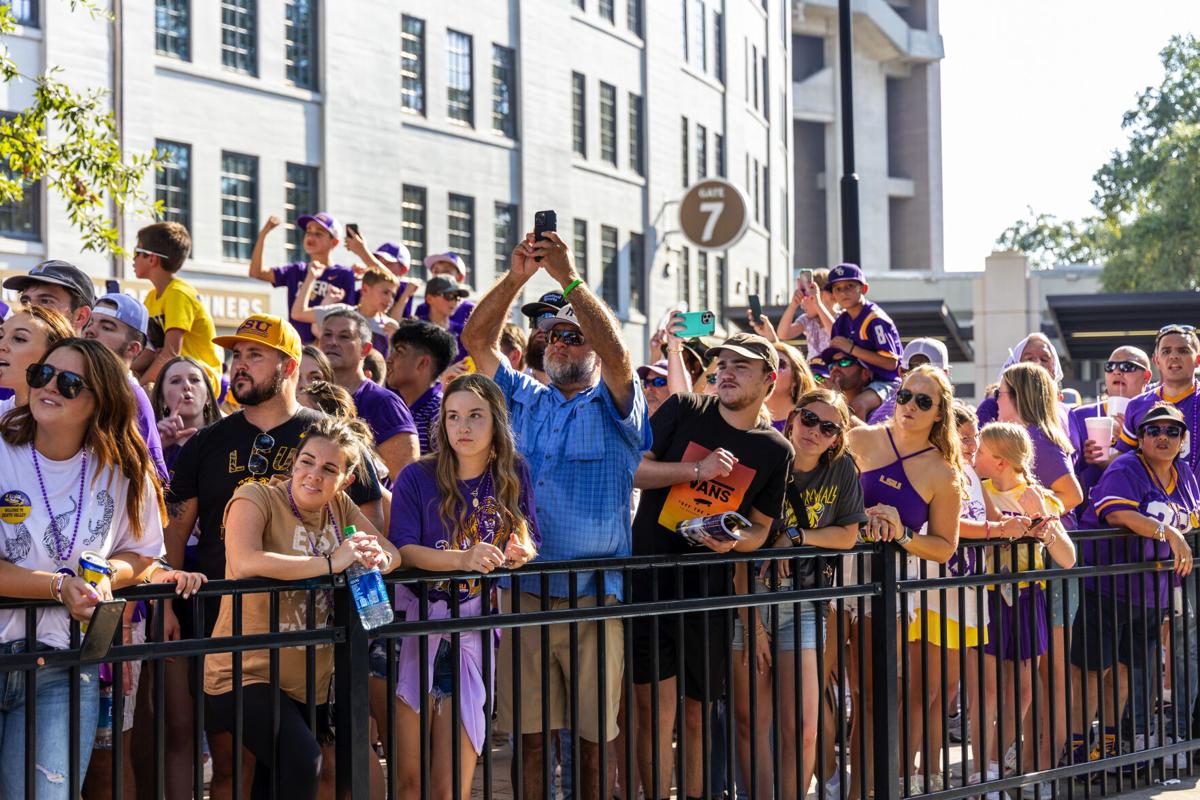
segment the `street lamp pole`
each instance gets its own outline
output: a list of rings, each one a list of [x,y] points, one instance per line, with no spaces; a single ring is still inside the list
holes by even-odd
[[[859,177],[855,170],[854,122],[853,105],[853,74],[852,61],[853,53],[851,0],[839,0],[839,45],[841,124],[843,163],[843,173],[841,177],[842,260],[861,265],[859,210]]]

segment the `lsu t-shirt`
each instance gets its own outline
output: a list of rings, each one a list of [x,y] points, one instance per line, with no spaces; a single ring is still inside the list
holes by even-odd
[[[880,353],[890,353],[899,359],[903,351],[898,330],[888,315],[877,305],[864,299],[858,316],[853,319],[847,311],[843,311],[834,321],[830,337],[844,337],[853,342],[856,347]],[[875,380],[890,382],[896,381],[899,376],[898,368],[886,369],[871,365],[870,368]]]
[[[201,302],[195,287],[175,277],[164,289],[161,295],[153,288],[143,301],[151,320],[161,326],[164,332],[177,329],[184,331],[180,354],[190,357],[207,366],[218,376],[221,372],[221,360],[212,341],[216,334],[212,318]]]
[[[1173,405],[1181,412],[1191,432],[1184,440],[1184,445],[1180,452],[1180,456],[1185,459],[1192,471],[1196,472],[1200,463],[1200,448],[1193,442],[1200,429],[1200,409],[1197,405],[1197,383],[1194,381],[1191,387],[1181,394],[1173,396],[1166,395],[1161,385],[1131,400],[1126,409],[1124,426],[1118,436],[1116,447],[1123,452],[1133,451],[1137,445],[1137,429],[1142,419],[1157,403],[1164,402]]]
[[[302,341],[306,344],[314,342],[315,338],[309,323],[300,322],[292,318],[290,311],[308,270],[308,264],[304,262],[297,262],[282,266],[274,267],[272,271],[272,280],[274,288],[286,287],[289,319],[296,328]],[[329,265],[318,279],[314,281],[309,307],[319,305],[331,288],[335,286],[342,290],[341,302],[354,306],[358,301],[355,275],[352,269],[341,265]]]

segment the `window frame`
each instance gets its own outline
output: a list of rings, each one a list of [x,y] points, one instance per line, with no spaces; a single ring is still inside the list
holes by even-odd
[[[230,71],[257,77],[259,72],[258,53],[258,13],[257,0],[220,0],[220,50],[222,67]],[[247,16],[246,25],[235,28],[225,21],[227,11],[231,14],[243,14]],[[236,37],[245,37],[247,42],[243,48],[239,42],[227,43],[227,32]],[[247,64],[242,64],[243,59]]]
[[[401,18],[401,67],[400,71],[401,85],[401,110],[406,113],[415,114],[423,117],[427,116],[426,89],[426,69],[427,49],[426,24],[425,19],[405,14]],[[410,32],[406,26],[410,22],[419,27],[419,32]],[[406,70],[406,64],[415,64],[415,70]],[[411,50],[409,42],[414,42],[417,50]]]
[[[163,216],[163,220],[180,222],[190,231],[192,227],[191,223],[192,205],[192,175],[191,171],[192,151],[191,144],[170,140],[158,139],[155,143],[155,150],[161,154],[167,149],[183,152],[186,157],[182,168],[172,160],[166,160],[162,169],[155,173],[155,201],[162,201],[165,212]],[[177,213],[170,210],[177,207],[167,202],[171,194],[182,195],[184,202],[181,212]],[[171,175],[183,174],[182,185],[168,184],[167,180]]]
[[[317,29],[319,14],[319,0],[285,0],[284,51],[285,79],[293,86],[312,91],[318,91],[319,74],[318,55],[319,33]],[[301,34],[307,41],[297,38],[294,34],[298,27],[293,19],[293,10],[298,8],[299,4],[304,4],[307,9],[307,19]],[[304,68],[299,67],[294,52],[302,47],[306,50],[307,63]]]
[[[448,28],[446,43],[447,67],[446,85],[447,89],[446,119],[452,124],[475,128],[474,81],[473,79],[474,57],[473,35],[464,32]],[[456,76],[466,76],[466,87],[455,85]],[[455,48],[455,43],[466,45],[465,52]],[[462,63],[465,59],[465,71]]]
[[[221,233],[222,261],[242,263],[250,260],[258,229],[259,203],[259,156],[231,151],[221,151]],[[228,195],[225,190],[225,181],[233,175],[235,179],[244,180],[250,185],[248,195]],[[249,207],[249,216],[231,216],[226,213],[226,203],[232,196],[237,203],[247,203]],[[244,159],[248,168],[235,172],[229,169],[229,159]],[[226,224],[231,220],[242,228],[232,240],[226,235]],[[238,250],[235,254],[229,255],[230,244]]]

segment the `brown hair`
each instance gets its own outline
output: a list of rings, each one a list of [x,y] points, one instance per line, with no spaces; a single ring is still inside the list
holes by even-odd
[[[31,316],[45,330],[48,349],[65,339],[72,338],[76,336],[73,326],[67,317],[56,309],[48,306],[26,304],[22,304],[13,310],[14,315],[18,313],[25,313]]]
[[[826,268],[821,268],[812,271],[812,280],[817,285],[820,290],[824,290],[828,289],[828,281],[830,269]]]
[[[204,365],[190,357],[181,355],[173,358],[165,364],[153,386],[151,399],[156,418],[160,420],[166,416],[170,411],[167,407],[165,399],[165,388],[167,376],[170,369],[179,363],[185,363],[199,370],[204,380],[206,396],[203,411],[203,423],[207,426],[221,419],[222,415],[217,400],[214,388],[214,380],[211,371]]]
[[[389,271],[384,271],[373,267],[367,269],[363,275],[362,280],[364,286],[373,286],[382,283],[387,283],[391,285],[398,286],[400,281],[398,276]]]
[[[1012,396],[1019,418],[1027,425],[1037,427],[1051,441],[1069,455],[1073,453],[1074,449],[1062,427],[1059,415],[1058,387],[1050,373],[1040,365],[1027,362],[1012,364],[1004,371],[1000,389],[1006,385],[1012,390]]]
[[[191,238],[186,227],[176,222],[158,222],[142,228],[138,231],[137,240],[140,247],[154,252],[160,255],[160,263],[165,270],[171,273],[177,272],[183,265],[191,251]]]
[[[364,454],[369,453],[373,442],[372,434],[366,424],[355,418],[338,417],[329,415],[323,415],[307,428],[297,449],[297,457],[313,439],[322,439],[330,441],[339,447],[345,456],[346,472],[353,475],[358,479],[362,479],[362,462]]]
[[[821,456],[822,463],[830,463],[836,460],[848,452],[847,433],[851,426],[851,414],[842,394],[823,388],[813,388],[801,395],[797,401],[795,408],[795,413],[813,403],[821,402],[831,406],[838,414],[842,431],[838,436],[835,444],[824,452]],[[784,434],[790,441],[791,428],[796,422],[794,416],[790,418]]]
[[[334,383],[322,380],[315,380],[299,392],[300,395],[310,397],[321,411],[330,416],[350,419],[356,416],[356,406],[350,393],[342,387]]]
[[[501,351],[506,356],[514,350],[519,348],[522,354],[517,369],[522,371],[525,366],[525,354],[527,347],[527,339],[524,330],[515,324],[510,322],[503,325],[499,344]]]
[[[908,384],[912,379],[922,377],[930,380],[936,384],[938,390],[936,394],[937,408],[940,418],[935,421],[929,435],[929,441],[939,452],[944,460],[954,471],[956,489],[962,491],[961,448],[955,421],[953,387],[944,371],[929,364],[923,364],[908,371],[904,377],[902,386]]]
[[[790,400],[793,407],[797,406],[802,395],[816,388],[817,384],[807,363],[800,352],[794,346],[776,340],[772,345],[780,357],[780,361],[787,361],[792,373],[793,381]]]
[[[373,348],[364,356],[363,363],[364,372],[370,380],[379,385],[383,385],[386,377],[386,361],[383,355],[379,350]]]
[[[331,364],[327,357],[317,346],[311,345],[305,345],[302,349],[302,356],[311,358],[316,362],[324,380],[328,382],[333,382],[333,372]]]
[[[136,402],[128,381],[126,367],[108,348],[97,340],[80,338],[67,338],[50,347],[38,363],[44,363],[50,354],[61,348],[70,348],[79,354],[84,361],[83,378],[95,399],[95,407],[84,436],[83,446],[96,458],[97,478],[107,467],[118,471],[127,479],[126,516],[134,539],[140,539],[144,531],[143,498],[148,484],[152,486],[160,515],[165,516],[162,491],[155,467],[136,425]],[[10,446],[32,445],[37,427],[30,405],[16,407],[0,419],[0,435]]]

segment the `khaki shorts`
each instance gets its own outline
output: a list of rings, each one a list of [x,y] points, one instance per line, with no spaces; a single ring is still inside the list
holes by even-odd
[[[548,697],[550,730],[571,728],[570,690],[572,669],[576,669],[579,691],[576,731],[582,739],[595,743],[600,741],[599,650],[599,632],[596,620],[576,624],[577,650],[572,658],[569,624],[503,629],[498,657],[497,726],[500,731],[512,732],[514,727],[513,676],[513,649],[516,632],[520,630],[520,734],[542,733],[542,696]],[[618,734],[617,720],[623,676],[624,644],[622,621],[617,618],[602,621],[604,632],[604,741],[612,741]],[[541,610],[541,597],[531,593],[520,593],[521,612]],[[543,627],[549,631],[548,671],[543,679],[541,648]],[[569,608],[568,598],[550,598],[550,610]],[[511,590],[503,590],[501,606],[506,612],[513,608]],[[595,607],[595,596],[577,598],[577,607]],[[605,597],[605,605],[616,605],[616,597]]]

